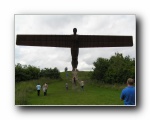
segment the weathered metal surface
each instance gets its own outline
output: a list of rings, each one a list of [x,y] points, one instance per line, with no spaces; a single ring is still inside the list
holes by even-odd
[[[107,36],[89,35],[55,35],[17,35],[17,45],[35,46],[52,47],[69,47],[67,48],[76,47],[80,48],[97,47],[122,47],[133,46],[132,37],[133,36]]]
[[[133,36],[106,36],[90,35],[80,35],[79,37],[78,35],[79,47],[79,48],[94,47],[122,47],[133,46],[132,37]]]

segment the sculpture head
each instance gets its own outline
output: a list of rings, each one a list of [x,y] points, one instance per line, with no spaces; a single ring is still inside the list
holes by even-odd
[[[77,32],[77,28],[73,28],[73,32],[75,36]]]

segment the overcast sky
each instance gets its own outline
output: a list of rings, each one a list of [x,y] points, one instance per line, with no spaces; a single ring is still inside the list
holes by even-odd
[[[19,34],[65,34],[65,35],[69,34],[73,34],[73,28],[77,27],[77,34],[94,35],[128,35],[133,36],[133,47],[118,47],[106,48],[108,47],[100,48],[79,48],[78,65],[78,69],[81,71],[88,71],[92,70],[93,66],[93,62],[97,60],[97,58],[101,57],[105,58],[109,58],[117,52],[123,54],[123,56],[127,56],[128,55],[132,58],[136,58],[136,24],[136,20],[135,15],[15,15],[15,43],[16,41],[16,35]],[[69,70],[72,70],[71,59],[71,53],[70,48],[47,47],[23,46],[16,46],[15,44],[15,64],[20,63],[24,65],[32,65],[38,67],[42,68],[40,69],[47,68],[52,68],[57,67],[60,71],[64,71],[65,66],[66,68],[67,66]]]

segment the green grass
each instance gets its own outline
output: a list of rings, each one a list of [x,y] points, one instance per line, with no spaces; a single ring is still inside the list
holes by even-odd
[[[69,76],[67,80],[64,72],[62,72],[61,74],[61,78],[63,79],[57,80],[52,80],[44,78],[38,79],[40,80],[35,80],[17,83],[16,82],[15,91],[15,104],[18,105],[123,105],[123,101],[120,101],[120,95],[122,88],[126,87],[125,86],[119,85],[114,85],[98,84],[91,82],[90,78],[89,77],[89,72],[79,72],[78,77],[79,75],[79,80],[84,80],[85,82],[85,87],[84,91],[82,91],[79,84],[76,86],[73,85],[71,81],[71,72],[69,72]],[[40,96],[37,96],[36,85],[38,83],[40,83],[42,86],[45,82],[47,82],[49,87],[48,86],[47,96],[44,96],[42,89],[41,92]],[[65,88],[65,83],[68,82],[69,86],[69,89],[68,92]]]

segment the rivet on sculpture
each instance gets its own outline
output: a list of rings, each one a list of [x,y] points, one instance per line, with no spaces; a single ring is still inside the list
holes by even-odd
[[[83,48],[100,47],[126,47],[133,46],[133,43],[132,36],[124,36],[100,35],[78,35],[77,33],[77,29],[75,28],[74,27],[73,32],[75,34],[69,35],[17,35],[16,45],[33,46],[50,47],[60,47],[71,48],[72,62],[71,61],[73,72],[76,68],[77,69],[78,64],[78,60],[79,48]]]

